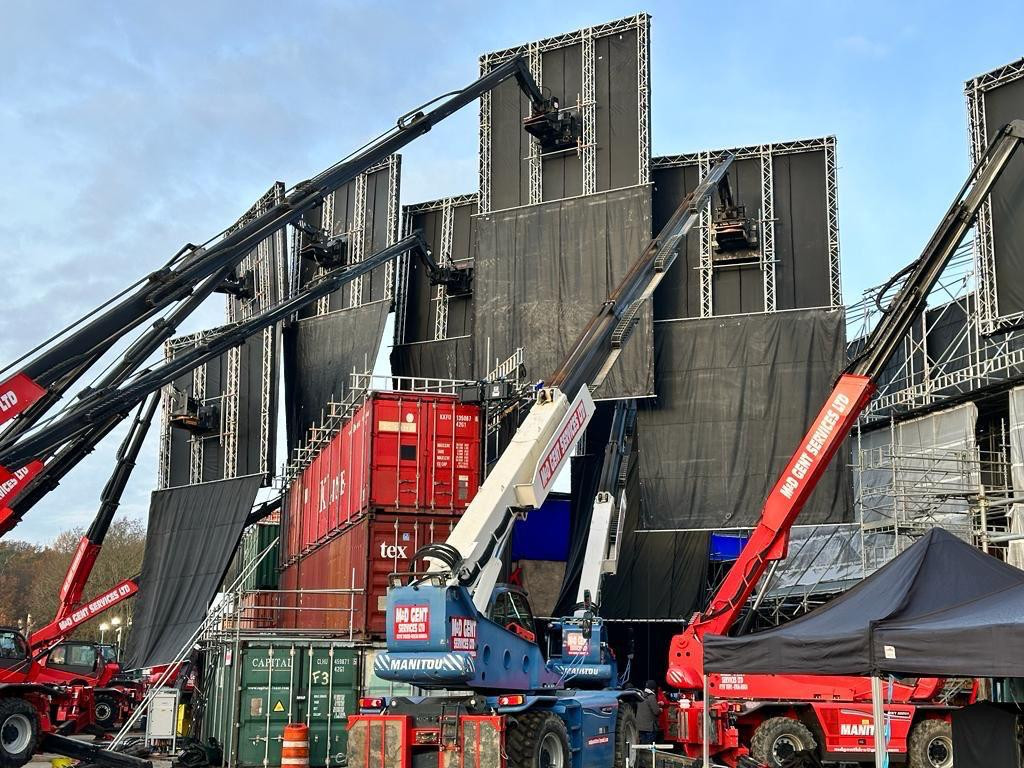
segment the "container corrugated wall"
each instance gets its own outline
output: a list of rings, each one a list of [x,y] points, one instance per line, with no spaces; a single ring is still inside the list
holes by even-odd
[[[386,594],[389,574],[411,570],[414,553],[425,544],[446,541],[457,520],[454,515],[396,514],[368,514],[281,571],[280,626],[308,630],[329,630],[337,636],[359,639],[383,638],[385,633]],[[318,590],[352,590],[351,594],[323,593]]]
[[[464,510],[478,490],[480,478],[480,412],[477,406],[460,403],[455,396],[417,393],[374,393],[286,489],[282,554],[283,565],[290,564],[368,512],[395,512],[437,514],[457,514]]]

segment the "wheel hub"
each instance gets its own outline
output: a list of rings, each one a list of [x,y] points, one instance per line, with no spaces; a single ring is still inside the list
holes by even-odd
[[[937,736],[929,742],[927,749],[927,755],[929,763],[932,768],[952,768],[953,762],[952,740],[947,736]]]
[[[772,754],[777,764],[781,764],[783,762],[794,753],[804,748],[803,744],[794,736],[786,734],[778,737],[775,741],[772,748]]]
[[[565,768],[565,757],[563,744],[556,734],[547,732],[541,740],[539,758],[540,768]]]
[[[30,744],[32,736],[32,725],[28,717],[24,714],[16,713],[8,716],[0,726],[0,740],[5,751],[11,754],[18,754],[26,750]]]

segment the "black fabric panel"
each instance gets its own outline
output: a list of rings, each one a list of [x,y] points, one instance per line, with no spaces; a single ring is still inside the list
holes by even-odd
[[[773,162],[776,280],[776,309],[783,310],[829,306],[830,296],[825,159],[824,149],[774,156]],[[700,239],[696,231],[687,241],[686,250],[669,271],[655,295],[655,320],[700,317]],[[712,310],[716,316],[764,311],[763,275],[759,264],[740,267],[726,266],[716,268],[712,282]],[[699,172],[695,161],[688,166],[654,167],[653,225],[656,234],[682,200],[698,183]],[[734,163],[730,175],[734,198],[746,206],[747,216],[760,220],[764,214],[761,196],[761,162],[759,158],[747,158]]]
[[[654,315],[656,320],[700,317],[700,279],[698,270],[700,250],[700,234],[695,231],[685,240],[685,248],[670,268],[654,296]],[[652,236],[661,231],[684,198],[698,183],[698,168],[694,166],[681,167],[657,168],[653,171],[654,188],[653,197],[653,225]]]
[[[965,297],[926,311],[926,326],[927,330],[926,347],[932,376],[952,373],[963,370],[971,364],[970,348],[971,342],[971,334],[966,332],[968,316],[968,299]]]
[[[351,372],[363,373],[372,369],[380,346],[390,302],[382,301],[297,321],[285,329],[283,340],[285,389],[287,402],[286,415],[289,454],[304,438],[309,427],[321,421],[328,401],[341,399],[349,390]]]
[[[594,37],[595,191],[600,192],[636,185],[640,182],[638,98],[639,64],[636,28]],[[505,82],[491,92],[491,211],[497,211],[529,204],[529,159],[532,139],[522,130],[522,118],[528,114],[529,104],[514,82]],[[540,83],[546,94],[557,96],[562,106],[576,110],[585,90],[582,78],[583,48],[577,37],[575,42],[543,50]],[[549,201],[581,195],[583,191],[583,166],[578,151],[553,152],[542,159],[542,200]]]
[[[510,79],[491,90],[491,209],[498,210],[518,206],[528,202],[528,166],[525,158],[530,157],[529,137],[522,128],[522,118],[526,113],[527,103],[514,79]]]
[[[953,709],[952,716],[953,764],[958,768],[1020,768],[1022,763],[1017,734],[1017,724],[1020,714],[1016,706],[1002,706],[986,702],[979,702],[962,708]]]
[[[157,491],[152,494],[141,580],[126,656],[128,668],[138,668],[173,662],[204,619],[209,605],[220,586],[240,539],[246,519],[262,481],[261,476],[246,476],[211,483]]]
[[[775,220],[774,235],[776,260],[776,305],[779,310],[798,308],[830,306],[830,293],[826,180],[824,149],[775,157],[773,161],[774,213]]]
[[[869,577],[824,606],[780,627],[743,637],[705,636],[704,668],[710,672],[849,675],[1024,676],[1024,659],[1014,651],[1024,646],[1024,571],[1003,563],[940,528],[933,528],[914,544]]]
[[[435,340],[435,324],[437,309],[437,287],[429,285],[429,274],[419,259],[409,258],[406,285],[405,327],[397,342],[402,345]],[[477,203],[473,201],[454,207],[451,255],[454,264],[460,268],[473,267],[474,259]],[[443,211],[438,209],[419,212],[412,215],[409,222],[409,232],[421,231],[435,259],[441,259]],[[472,334],[473,299],[472,295],[449,299],[447,333],[448,338]]]
[[[631,31],[599,38],[595,42],[596,93],[597,97],[596,122],[597,190],[614,189],[640,183],[638,163],[639,149],[637,35],[635,29]]]
[[[756,523],[764,501],[808,427],[823,404],[845,362],[845,325],[842,311],[806,310],[792,312],[656,323],[655,328],[657,401],[640,402],[638,432],[644,511],[641,527],[649,529],[678,529],[748,527]],[[801,524],[849,522],[852,508],[852,482],[848,463],[834,460],[801,513]]]
[[[469,335],[437,341],[393,346],[391,354],[392,373],[396,376],[473,380],[473,340]]]
[[[391,175],[386,165],[367,175],[364,208],[364,222],[362,254],[364,258],[386,247],[388,243],[387,220],[387,203],[391,189]],[[348,234],[351,248],[355,224],[356,180],[352,180],[334,191],[333,233],[337,235]],[[362,304],[384,299],[387,265],[382,265],[360,278],[362,286]],[[329,311],[348,309],[352,302],[353,282],[343,286],[328,297]],[[300,285],[304,285],[321,272],[319,266],[308,260],[302,260],[299,266]],[[318,206],[303,216],[304,220],[314,227],[321,228],[322,206]],[[299,312],[301,318],[316,317],[319,301]],[[300,242],[305,242],[307,238],[303,235]],[[396,188],[393,195],[399,195]]]
[[[574,103],[576,95],[583,93],[582,74],[582,46],[577,44],[546,52],[542,55],[543,85],[553,93],[561,96],[563,104]],[[542,199],[546,201],[583,194],[583,170],[582,161],[576,150],[551,155],[542,159]],[[523,197],[521,204],[529,203],[528,195]],[[599,185],[598,190],[605,190],[609,187]],[[524,173],[528,173],[528,166]]]
[[[570,526],[570,549],[562,584],[556,603],[554,616],[566,616],[571,614],[576,603],[579,581],[586,553],[586,548],[593,510],[593,503],[597,494],[605,449],[610,435],[614,404],[598,403],[597,408],[586,430],[583,451],[570,458],[571,491]]]
[[[481,378],[498,362],[523,347],[528,379],[546,379],[556,369],[584,326],[650,241],[650,189],[645,186],[478,216],[478,243],[475,278],[475,378]],[[649,307],[604,385],[594,395],[600,397],[648,396],[652,391],[652,321]]]
[[[999,315],[1008,315],[1024,312],[1024,156],[1018,153],[1010,162],[990,194],[992,213],[992,232],[994,247]],[[1024,116],[1024,77],[987,92],[983,95],[987,129],[990,140],[1006,123]]]
[[[260,433],[263,377],[263,366],[267,364],[271,366],[272,397],[276,379],[273,357],[268,362],[263,359],[264,332],[248,338],[239,348],[239,368],[237,406],[236,474],[244,475],[260,473],[261,434]],[[169,470],[168,486],[172,487],[223,479],[225,465],[225,434],[220,431],[212,434],[194,435],[184,430],[169,427],[170,439],[168,454]],[[209,405],[220,407],[221,426],[225,426],[225,410],[228,406],[226,395],[228,378],[229,355],[226,353],[203,365],[206,378],[204,391],[200,393],[195,392],[193,373],[185,374],[174,382],[174,387]],[[193,440],[202,440],[201,476],[197,478],[190,476]],[[271,432],[267,449],[271,458],[276,437]],[[272,342],[276,340],[276,332],[270,328]]]
[[[627,487],[627,499],[631,501],[626,510],[616,574],[605,577],[602,601],[602,615],[608,618],[628,619],[659,619],[674,618],[687,619],[703,602],[708,566],[709,532],[644,532],[639,529],[640,520],[651,515],[651,510],[646,505],[646,495],[640,489],[640,478],[635,461],[631,467]]]

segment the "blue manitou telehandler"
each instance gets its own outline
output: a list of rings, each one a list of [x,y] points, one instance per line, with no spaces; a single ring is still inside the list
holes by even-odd
[[[603,382],[637,321],[640,309],[670,267],[686,235],[717,188],[725,185],[731,156],[715,167],[677,210],[584,329],[559,369],[536,393],[531,409],[446,542],[418,550],[412,562],[429,564],[427,571],[392,575],[387,600],[387,648],[375,659],[374,672],[381,678],[433,691],[430,695],[361,700],[360,714],[349,718],[348,768],[608,768],[625,765],[636,734],[635,707],[640,692],[618,685],[617,670],[602,626],[587,593],[596,590],[616,536],[614,491],[619,461],[606,462],[606,479],[597,502],[577,610],[556,624],[561,631],[560,653],[544,654],[525,594],[516,588],[497,584],[502,568],[502,554],[517,516],[540,507],[596,410],[589,390]],[[621,436],[628,432],[629,407],[616,414]],[[621,439],[610,450],[621,453]]]

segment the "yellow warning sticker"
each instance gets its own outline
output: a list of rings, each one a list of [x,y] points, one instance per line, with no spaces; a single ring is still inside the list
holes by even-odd
[[[285,708],[281,700],[277,700],[273,708],[273,712],[284,712]]]

